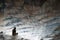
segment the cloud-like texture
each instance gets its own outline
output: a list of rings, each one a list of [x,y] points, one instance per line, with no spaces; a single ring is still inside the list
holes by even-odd
[[[47,1],[44,1],[44,4],[40,7],[40,5],[39,2],[38,2],[39,0],[36,2],[36,0],[34,1],[31,0],[31,1],[26,1],[26,0],[23,1],[22,0],[18,0],[19,1],[15,0],[15,1],[12,1],[10,0],[8,1],[8,0],[6,0],[6,3],[5,4],[6,4],[6,8],[4,9],[4,12],[0,12],[1,13],[1,16],[0,16],[0,26],[1,27],[0,30],[4,31],[5,34],[7,35],[10,35],[11,36],[11,32],[12,32],[13,27],[16,27],[17,28],[17,31],[19,33],[18,36],[24,37],[23,38],[30,39],[30,40],[40,40],[42,37],[44,40],[49,40],[49,39],[52,39],[53,37],[51,38],[51,35],[53,35],[54,36],[54,35],[59,33],[59,30],[57,31],[53,31],[60,26],[60,11],[59,11],[59,7],[60,5],[58,7],[56,10],[55,7],[54,3],[56,3],[56,1],[52,1],[52,4],[51,4],[51,1],[47,0]],[[24,4],[24,2],[29,4]],[[30,4],[31,2],[32,1],[32,4]],[[49,38],[47,36],[49,36]],[[34,3],[36,3],[34,4]],[[40,1],[41,2],[41,1]],[[43,1],[42,1],[43,2]],[[50,2],[50,3],[49,3]],[[58,3],[57,3],[58,4]],[[36,4],[36,5],[35,5]],[[38,5],[37,4],[38,4]],[[53,5],[52,5],[53,4]],[[38,5],[39,5],[39,6]],[[54,6],[53,5],[54,5]],[[36,39],[35,39],[36,38]],[[55,39],[54,40],[55,40]],[[58,40],[58,39],[57,40]]]

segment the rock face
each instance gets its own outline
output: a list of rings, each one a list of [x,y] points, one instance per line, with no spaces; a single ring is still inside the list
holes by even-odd
[[[51,8],[53,8],[53,9],[59,9],[60,6],[59,4],[60,4],[59,0],[5,0],[5,2],[4,2],[5,4],[4,5],[6,5],[6,8],[10,9],[9,8],[15,7],[15,8],[21,7],[19,9],[23,8],[22,9],[25,9],[25,10],[28,9],[29,11],[32,11],[33,10],[33,11],[36,10],[35,8],[37,8],[43,6],[45,4],[45,6],[44,7],[46,7],[46,6],[48,7],[49,5]],[[30,7],[29,7],[30,6]],[[27,7],[27,8],[26,7]],[[29,9],[30,8],[30,9]],[[39,10],[39,9],[38,9]],[[28,12],[28,11],[27,12]],[[30,13],[30,12],[29,13]]]
[[[30,5],[33,6],[31,5],[37,6],[41,6],[48,0],[24,0],[24,4]]]
[[[10,35],[11,33],[11,28],[16,27],[17,28],[17,32],[20,33],[18,34],[24,38],[25,37],[26,38],[30,38],[31,40],[39,40],[44,37],[48,35],[50,36],[50,34],[56,34],[56,30],[55,32],[54,30],[59,26],[60,28],[60,0],[5,0],[5,3],[6,7],[4,8],[4,12],[0,12],[1,15],[0,20],[3,20],[1,21],[0,21],[0,25],[1,27],[5,27],[7,29],[4,29],[5,34]],[[53,33],[54,31],[55,33]],[[49,40],[48,38],[47,40]],[[2,17],[2,15],[3,15],[3,16]],[[1,29],[1,28],[0,27],[0,29]],[[5,30],[6,30],[6,31],[5,32]],[[58,32],[59,32],[59,31],[58,30]],[[7,34],[7,32],[8,32],[8,33]],[[35,38],[36,38],[37,39],[35,39]]]

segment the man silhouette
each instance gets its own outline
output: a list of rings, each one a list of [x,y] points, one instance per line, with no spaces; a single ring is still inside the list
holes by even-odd
[[[12,35],[15,36],[19,34],[17,33],[16,32],[16,27],[14,27],[14,29],[12,31]]]

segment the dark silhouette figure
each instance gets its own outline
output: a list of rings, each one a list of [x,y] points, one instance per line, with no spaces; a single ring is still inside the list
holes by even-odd
[[[15,36],[19,34],[17,33],[16,32],[16,27],[14,27],[14,29],[12,31],[12,35]]]

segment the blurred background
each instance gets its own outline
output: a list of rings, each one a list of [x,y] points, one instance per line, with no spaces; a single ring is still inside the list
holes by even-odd
[[[5,39],[3,40],[60,40],[60,0],[0,0],[0,32],[3,31],[3,34]],[[15,26],[16,28],[17,33],[18,31],[18,35],[16,37],[12,37],[12,30]],[[4,39],[2,39],[0,38],[2,40]]]

